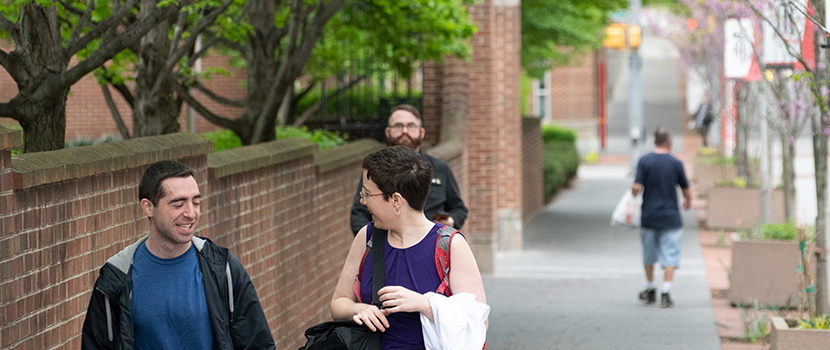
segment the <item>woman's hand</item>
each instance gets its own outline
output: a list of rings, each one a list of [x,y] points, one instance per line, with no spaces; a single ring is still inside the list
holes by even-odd
[[[418,312],[431,315],[431,307],[428,298],[421,294],[400,286],[386,286],[379,290],[379,299],[384,307],[383,312],[386,315],[398,312]]]
[[[354,322],[361,325],[365,325],[374,332],[379,331],[384,332],[389,326],[388,320],[386,318],[386,314],[375,306],[370,304],[357,303],[356,306],[359,308],[357,312],[353,317]]]

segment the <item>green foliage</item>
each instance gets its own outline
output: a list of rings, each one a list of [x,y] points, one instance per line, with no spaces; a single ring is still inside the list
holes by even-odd
[[[734,157],[725,157],[717,155],[711,154],[713,155],[702,155],[695,158],[697,163],[703,165],[708,165],[725,166],[734,165],[735,159]]]
[[[348,137],[346,134],[342,135],[338,132],[333,132],[321,129],[309,131],[307,127],[296,128],[290,126],[276,127],[276,139],[295,138],[302,138],[318,144],[321,150],[324,150],[345,144]],[[203,133],[199,135],[207,140],[214,142],[215,152],[242,147],[242,143],[239,137],[231,130],[218,129],[218,130]]]
[[[556,66],[568,65],[601,46],[604,27],[610,22],[609,17],[612,12],[627,7],[627,0],[522,0],[521,5],[522,30],[521,41],[521,64],[530,76],[541,77],[546,70]]]
[[[780,240],[795,241],[800,239],[802,230],[806,233],[807,241],[813,241],[815,237],[814,230],[812,227],[798,227],[793,221],[789,221],[784,224],[776,224],[768,223],[759,225],[755,230],[752,236],[753,238],[773,240]]]
[[[546,143],[556,141],[563,142],[576,143],[576,134],[573,130],[553,125],[546,125],[541,128],[543,137],[543,141]]]
[[[520,103],[521,115],[526,116],[531,115],[532,111],[530,102],[531,98],[532,90],[532,78],[526,74],[523,70],[520,74]]]
[[[759,314],[760,309],[756,300],[753,305],[749,308],[742,306],[738,306],[740,314],[741,320],[744,326],[744,334],[752,343],[756,343],[768,334],[769,324],[769,317],[765,314]]]
[[[820,329],[825,330],[830,329],[830,316],[824,315],[820,316],[817,316],[807,320],[797,319],[796,320],[799,324],[797,328],[800,329]]]
[[[343,111],[352,119],[357,120],[363,120],[389,117],[379,115],[381,99],[377,86],[373,84],[371,87],[352,88],[344,92],[342,96],[346,99],[345,104],[348,108],[347,112]],[[330,95],[338,89],[328,89],[327,92],[328,97],[326,101],[327,108],[326,110],[327,116],[330,120],[334,118],[339,121],[341,113],[341,94]],[[320,89],[314,89],[298,101],[295,113],[296,116],[302,115],[305,111],[319,101],[321,97]],[[422,107],[420,102],[421,92],[412,90],[411,93],[412,100],[407,102],[420,109]],[[404,98],[406,93],[399,94],[399,98]],[[388,93],[383,98],[392,98]],[[393,107],[398,102],[392,102]]]
[[[547,202],[563,187],[567,186],[568,182],[575,176],[579,165],[579,155],[574,141],[545,141],[543,148],[543,162],[544,192],[545,202]]]

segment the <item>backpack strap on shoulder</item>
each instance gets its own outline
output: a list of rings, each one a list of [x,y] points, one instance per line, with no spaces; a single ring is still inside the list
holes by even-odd
[[[373,244],[372,239],[368,239],[372,236],[373,231],[372,229],[373,225],[370,223],[367,227],[367,239],[366,248],[360,262],[359,269],[357,274],[355,278],[354,290],[358,303],[362,302],[360,294],[360,279],[364,263],[368,254],[371,249]]]
[[[448,296],[452,295],[449,284],[449,276],[451,263],[450,260],[451,244],[453,236],[460,231],[448,226],[444,226],[438,230],[438,234],[435,251],[435,262],[439,277],[442,281],[436,292]]]

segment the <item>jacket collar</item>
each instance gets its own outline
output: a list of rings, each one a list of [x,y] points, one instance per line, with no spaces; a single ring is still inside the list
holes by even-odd
[[[134,255],[140,244],[146,241],[149,236],[148,234],[134,243],[126,247],[121,251],[106,261],[110,264],[123,273],[127,275],[133,262]],[[207,240],[193,235],[192,240],[193,244],[197,251],[201,252]]]

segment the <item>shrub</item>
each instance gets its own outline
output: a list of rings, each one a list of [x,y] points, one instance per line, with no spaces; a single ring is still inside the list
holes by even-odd
[[[545,143],[557,141],[560,142],[576,143],[576,134],[573,130],[553,125],[546,125],[541,128],[543,139]]]
[[[810,227],[797,227],[794,222],[790,221],[784,224],[776,224],[768,223],[759,225],[755,231],[753,236],[756,238],[774,240],[784,240],[795,241],[800,239],[800,230],[805,230],[809,241],[814,240],[814,230]]]
[[[338,131],[333,132],[321,129],[310,131],[305,126],[298,128],[287,126],[276,128],[276,139],[295,138],[302,138],[318,144],[320,150],[324,150],[345,144],[348,137],[347,133],[342,135]],[[242,145],[241,139],[231,130],[220,130],[222,129],[200,134],[201,137],[214,142],[215,148],[215,152],[241,147]]]
[[[568,185],[568,183],[576,174],[579,164],[580,159],[575,142],[552,141],[544,143],[543,155],[544,193],[546,203],[562,188]]]

